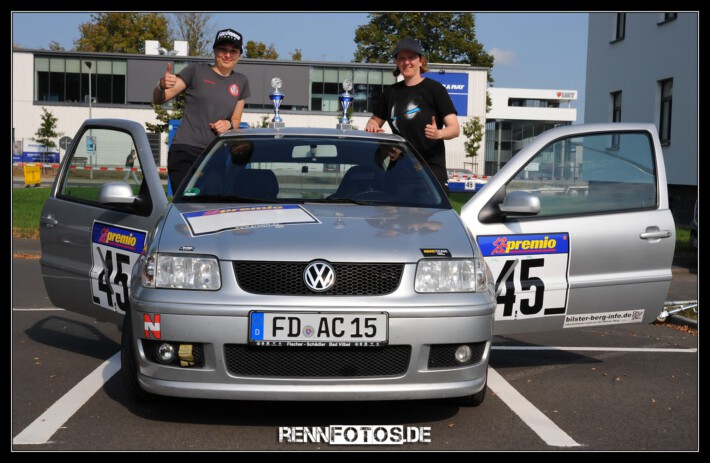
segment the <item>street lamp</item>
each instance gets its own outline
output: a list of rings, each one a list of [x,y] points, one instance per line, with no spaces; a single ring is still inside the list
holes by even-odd
[[[89,70],[88,81],[89,79],[89,119],[93,118],[92,117],[92,83],[91,74],[92,62],[88,61],[83,62],[87,67]]]
[[[92,119],[92,82],[91,75],[92,61],[84,61],[84,65],[85,64],[89,70],[88,81],[89,79],[89,119]],[[96,158],[93,154],[95,153],[87,153],[92,155],[92,160],[91,164],[95,166]],[[93,170],[89,170],[89,175],[90,179],[93,179]],[[92,137],[92,130],[90,129],[89,133],[89,137]]]

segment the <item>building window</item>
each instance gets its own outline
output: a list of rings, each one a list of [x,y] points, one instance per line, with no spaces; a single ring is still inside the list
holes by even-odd
[[[670,144],[671,138],[672,108],[673,79],[668,79],[659,82],[661,95],[660,106],[660,112],[659,135],[661,143],[664,145]]]
[[[510,98],[508,101],[508,106],[513,107],[521,107],[544,108],[559,108],[559,101],[551,100],[532,99]]]
[[[318,111],[338,112],[342,110],[337,96],[342,92],[342,83],[346,78],[353,83],[353,99],[352,108],[353,112],[372,112],[375,103],[383,92],[385,87],[394,84],[396,80],[390,71],[378,70],[369,70],[350,68],[312,68],[310,76],[311,95],[310,93],[311,110]]]
[[[613,41],[619,41],[625,39],[625,35],[626,13],[616,13],[616,20],[614,37]]]
[[[658,24],[660,25],[663,24],[676,20],[678,16],[678,12],[664,12],[666,13],[662,13],[661,18]]]
[[[612,122],[621,122],[621,112],[622,94],[621,90],[616,92],[612,92]]]
[[[91,94],[93,102],[111,104],[126,104],[126,62],[114,60],[83,60],[75,58],[61,58],[35,57],[35,90],[34,99],[38,102],[59,102],[88,103],[89,93],[89,76],[91,76]],[[91,68],[87,67],[87,63],[91,63]]]
[[[621,91],[611,92],[612,100],[612,122],[621,122],[621,115],[622,95]],[[612,148],[618,149],[619,145],[619,134],[612,134]]]

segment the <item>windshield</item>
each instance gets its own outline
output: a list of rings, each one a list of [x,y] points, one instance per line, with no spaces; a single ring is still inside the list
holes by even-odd
[[[177,193],[174,202],[288,203],[319,202],[341,202],[427,207],[450,207],[448,200],[428,168],[403,144],[395,142],[334,137],[278,136],[241,136],[222,139],[198,160],[190,176]]]

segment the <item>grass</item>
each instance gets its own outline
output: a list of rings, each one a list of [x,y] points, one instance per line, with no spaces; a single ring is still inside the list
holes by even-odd
[[[35,239],[39,239],[39,219],[41,212],[43,206],[50,194],[50,188],[27,188],[23,189],[14,189],[12,196],[12,236],[18,238]]]
[[[39,219],[43,205],[49,196],[50,188],[26,188],[22,189],[13,189],[12,200],[12,237],[31,239],[39,239]],[[698,251],[693,246],[690,239],[690,229],[682,227],[676,227],[676,254],[693,254]],[[451,193],[449,198],[455,209],[460,212],[461,206],[471,197],[471,193]]]

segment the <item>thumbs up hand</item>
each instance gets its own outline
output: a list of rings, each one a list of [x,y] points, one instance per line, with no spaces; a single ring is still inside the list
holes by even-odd
[[[172,63],[167,63],[167,69],[164,75],[160,86],[164,89],[169,89],[175,87],[177,80],[177,76],[172,73]]]
[[[427,124],[425,127],[425,136],[426,138],[435,140],[440,138],[439,133],[439,131],[437,127],[435,116],[432,116],[432,119],[431,124]]]

